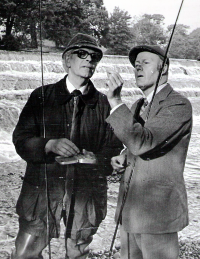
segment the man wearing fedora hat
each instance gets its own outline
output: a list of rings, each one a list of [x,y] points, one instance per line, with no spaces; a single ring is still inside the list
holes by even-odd
[[[103,54],[95,39],[89,35],[78,33],[70,41],[62,55],[63,65],[67,72],[66,76],[57,83],[44,86],[34,90],[23,109],[16,127],[13,133],[13,141],[17,152],[27,163],[22,189],[16,207],[19,218],[19,231],[16,239],[15,248],[10,258],[17,259],[43,258],[42,252],[52,238],[59,238],[61,217],[63,218],[66,228],[65,234],[66,246],[66,258],[86,258],[89,252],[88,246],[97,230],[99,225],[106,215],[107,193],[107,185],[106,176],[112,173],[110,162],[112,156],[118,154],[121,144],[114,135],[113,131],[105,120],[110,112],[110,106],[106,96],[98,91],[90,80],[98,63],[101,59]],[[71,157],[83,153],[96,158],[96,163],[88,164],[60,164],[55,161],[57,156]]]
[[[168,82],[168,77],[169,59],[165,57],[165,52],[158,46],[137,46],[132,48],[129,54],[129,59],[135,70],[136,85],[141,89],[149,104],[145,108],[143,107],[144,99],[140,99],[135,102],[130,110],[126,105],[122,103],[120,93],[123,83],[123,81],[119,74],[108,74],[109,81],[108,82],[109,89],[107,94],[108,100],[112,108],[110,116],[107,118],[107,122],[111,124],[115,134],[122,142],[126,147],[121,154],[112,158],[112,165],[115,170],[119,172],[124,172],[120,186],[117,210],[116,211],[116,219],[120,217],[121,259],[177,259],[179,253],[177,232],[181,230],[188,225],[188,211],[186,190],[183,175],[184,168],[192,127],[192,110],[190,102],[184,97],[173,89]],[[158,86],[153,101],[152,97],[156,86]],[[161,76],[158,85],[159,72]],[[126,198],[123,198],[126,192]],[[162,62],[166,59],[166,63]]]

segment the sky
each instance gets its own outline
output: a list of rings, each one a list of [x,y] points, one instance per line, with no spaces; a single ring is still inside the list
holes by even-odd
[[[169,25],[174,24],[181,4],[182,0],[103,0],[104,5],[109,13],[112,13],[115,6],[119,7],[120,9],[128,12],[132,17],[136,16],[140,16],[146,13],[149,14],[162,14],[165,18],[164,22],[166,27]],[[200,27],[200,0],[184,0],[177,24],[178,23],[190,26],[189,32],[199,27]]]

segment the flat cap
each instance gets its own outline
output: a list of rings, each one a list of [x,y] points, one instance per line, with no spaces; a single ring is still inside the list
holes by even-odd
[[[88,48],[93,49],[101,53],[102,57],[103,55],[103,53],[100,47],[99,47],[97,42],[95,38],[90,35],[85,34],[81,33],[78,33],[73,37],[67,45],[66,48],[63,53],[62,56],[63,57],[66,52],[72,49],[77,49],[85,47]]]
[[[159,55],[163,60],[165,56],[165,50],[163,50],[160,46],[156,45],[140,45],[135,47],[134,47],[130,50],[129,55],[129,59],[132,65],[135,67],[135,61],[137,57],[137,56],[140,52],[144,52],[145,51],[153,53]],[[169,59],[167,56],[166,63],[168,66],[169,64]]]

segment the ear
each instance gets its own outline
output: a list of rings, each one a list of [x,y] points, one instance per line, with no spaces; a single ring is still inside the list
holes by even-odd
[[[166,63],[163,69],[162,74],[163,75],[165,75],[166,74],[168,69],[168,65]]]
[[[69,55],[64,55],[64,57],[62,59],[62,63],[64,68],[67,73],[68,73],[69,68],[71,67],[70,63],[70,59]]]
[[[71,67],[70,59],[70,55],[67,55],[65,59],[66,66],[69,68]]]

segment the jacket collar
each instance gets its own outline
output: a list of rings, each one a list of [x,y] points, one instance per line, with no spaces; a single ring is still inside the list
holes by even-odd
[[[154,98],[152,106],[155,104],[155,105],[160,104],[160,102],[164,101],[171,92],[173,89],[169,83],[167,83],[167,85],[155,95],[155,98]]]
[[[56,99],[59,104],[61,105],[66,103],[69,102],[72,96],[71,95],[67,89],[66,86],[66,80],[67,74],[65,77],[58,82],[56,83],[55,88]],[[96,104],[98,100],[99,93],[96,89],[91,81],[92,80],[89,80],[88,85],[88,89],[89,89],[87,94],[81,96],[82,101],[91,108],[93,108]]]
[[[158,109],[159,106],[162,101],[164,101],[171,92],[174,89],[170,86],[171,85],[167,83],[166,86],[157,93],[154,98],[153,101],[150,111],[150,115],[154,110],[154,109]],[[149,110],[149,106],[147,106],[147,107],[141,116],[146,122],[147,118],[146,117]],[[142,98],[141,97],[138,101],[138,102],[141,101]]]

